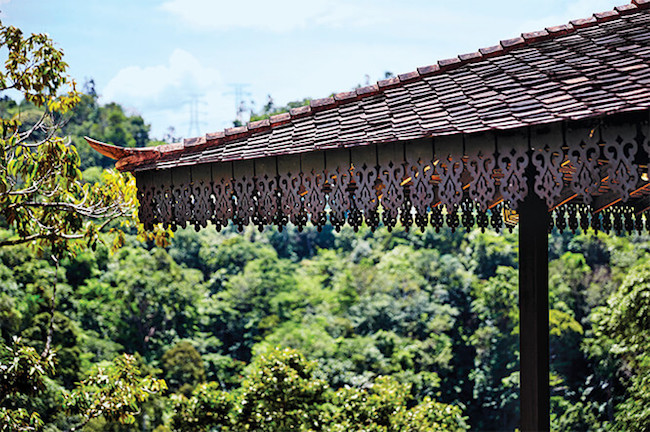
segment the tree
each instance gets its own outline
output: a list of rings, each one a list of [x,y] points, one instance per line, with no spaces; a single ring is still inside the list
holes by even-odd
[[[65,401],[64,405],[69,414],[80,416],[80,423],[71,429],[71,431],[81,430],[90,420],[102,416],[108,420],[118,421],[124,424],[132,424],[135,420],[135,415],[140,412],[140,405],[153,394],[166,390],[166,385],[164,381],[155,379],[150,376],[142,377],[140,370],[137,366],[135,357],[125,354],[106,365],[96,367],[88,378],[82,381],[72,392],[64,394]]]
[[[177,431],[186,432],[203,431],[210,430],[215,426],[228,426],[231,422],[231,411],[233,407],[234,399],[232,395],[220,389],[217,383],[211,382],[198,385],[189,398],[182,395],[173,395],[174,401],[174,413],[172,419],[173,430]]]
[[[595,314],[595,334],[599,341],[599,346],[607,348],[619,361],[619,374],[624,381],[626,390],[623,401],[616,408],[615,423],[619,430],[634,431],[650,430],[650,265],[645,263],[633,268],[618,290],[609,297],[606,307],[600,307]]]
[[[51,354],[44,358],[38,355],[34,348],[23,345],[19,338],[14,338],[12,346],[0,345],[0,432],[37,430],[44,425],[38,413],[31,409],[20,406],[26,397],[28,402],[35,394],[45,388],[45,378],[54,372],[54,360]]]
[[[162,355],[161,360],[161,364],[167,384],[172,391],[178,391],[183,394],[191,392],[196,385],[205,381],[205,369],[200,355],[194,347],[187,341],[183,341],[176,344]]]
[[[325,400],[326,383],[314,377],[315,363],[306,361],[298,351],[287,349],[276,349],[260,357],[242,386],[237,419],[238,430],[271,431],[297,430],[295,431],[318,430],[323,421],[322,405]]]
[[[135,215],[135,183],[132,176],[109,171],[104,176],[102,182],[93,184],[84,183],[79,169],[80,161],[76,148],[67,140],[56,134],[66,119],[65,115],[81,99],[73,81],[66,73],[67,65],[63,60],[63,52],[44,34],[23,35],[20,29],[0,23],[0,47],[8,51],[4,70],[0,72],[0,92],[15,90],[22,94],[24,102],[5,113],[0,121],[0,215],[13,231],[13,235],[0,240],[0,246],[33,243],[41,252],[48,248],[57,257],[70,248],[69,241],[80,240],[92,247],[96,244],[98,232],[116,218]],[[24,108],[30,113],[37,113],[36,117],[25,115]],[[101,221],[99,227],[92,221]]]
[[[415,405],[410,394],[410,385],[397,382],[393,377],[378,377],[367,389],[351,388],[345,388],[338,390],[333,398],[335,406],[335,411],[326,430],[333,432],[353,431],[384,432],[413,431],[458,431],[469,430],[460,407],[437,402],[426,396],[421,403]],[[408,405],[414,405],[411,409]]]
[[[32,348],[0,346],[0,351],[14,354],[0,356],[0,369],[3,375],[3,404],[11,397],[10,404],[0,406],[0,430],[34,430],[43,425],[38,415],[28,411],[36,398],[17,397],[24,393],[19,387],[28,381],[43,382],[42,376],[54,374],[53,336],[55,325],[55,303],[60,259],[88,246],[94,250],[100,238],[98,234],[106,228],[116,233],[114,247],[120,247],[125,234],[110,222],[126,216],[133,222],[137,221],[135,180],[131,175],[108,171],[103,174],[100,181],[89,183],[82,178],[79,155],[69,139],[59,136],[71,110],[80,99],[73,80],[66,73],[67,65],[63,60],[63,52],[44,34],[24,35],[20,29],[0,23],[0,49],[7,56],[0,74],[0,93],[11,90],[20,93],[24,99],[18,104],[5,97],[0,100],[0,225],[3,229],[0,235],[0,248],[28,244],[40,255],[48,254],[54,264],[54,279],[49,300],[49,316],[35,318],[31,334],[39,334],[44,340],[42,353],[38,357]],[[129,359],[125,359],[105,374],[100,373],[84,382],[81,389],[70,397],[75,407],[86,409],[89,416],[106,415],[128,421],[149,392],[164,388],[164,382],[140,380]],[[39,370],[39,377],[27,377],[25,381],[9,379],[20,364],[28,364],[30,371]],[[75,372],[77,356],[72,355],[66,368]],[[116,394],[103,394],[106,389]],[[138,390],[129,387],[141,385]]]
[[[518,327],[519,321],[517,279],[516,270],[510,267],[498,267],[495,276],[476,285],[473,307],[480,323],[478,328],[471,338],[476,351],[476,367],[472,374],[475,382],[475,394],[481,402],[480,412],[475,414],[481,430],[493,430],[514,429],[518,419],[518,389],[519,385],[518,368]]]

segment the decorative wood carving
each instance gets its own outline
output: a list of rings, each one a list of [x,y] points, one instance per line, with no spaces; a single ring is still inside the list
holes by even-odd
[[[594,135],[594,131],[582,130],[577,135],[579,138],[574,141],[569,141],[568,146],[567,157],[575,171],[570,182],[570,187],[573,192],[582,198],[585,203],[590,204],[593,196],[598,195],[602,180],[599,168],[599,160],[601,156],[600,144]]]
[[[587,128],[566,133],[559,129],[525,134],[502,136],[468,140],[446,139],[434,151],[431,140],[373,146],[356,150],[334,149],[305,157],[296,155],[286,159],[226,163],[137,173],[139,216],[146,229],[152,229],[154,224],[176,227],[191,224],[197,229],[208,226],[209,221],[217,230],[231,223],[241,229],[251,223],[258,226],[294,224],[300,229],[309,223],[321,229],[328,221],[338,230],[346,223],[357,229],[364,223],[373,230],[382,224],[390,229],[400,225],[408,230],[413,224],[423,230],[429,227],[503,229],[505,210],[512,212],[528,193],[537,193],[553,211],[551,228],[558,229],[628,232],[645,230],[649,222],[643,213],[647,205],[635,211],[629,200],[650,196],[650,187],[644,165],[648,163],[650,147],[646,135],[647,126],[635,124],[600,130]],[[530,184],[527,175],[535,176]]]
[[[529,157],[527,153],[527,148],[503,145],[499,145],[499,149],[498,166],[503,176],[500,182],[500,192],[504,200],[510,202],[513,208],[517,208],[518,203],[521,202],[528,193],[528,187],[525,174],[525,170],[529,163]]]

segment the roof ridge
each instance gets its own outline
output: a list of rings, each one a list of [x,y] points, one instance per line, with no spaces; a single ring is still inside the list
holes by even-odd
[[[272,116],[267,119],[250,122],[242,126],[227,128],[220,132],[210,133],[203,136],[184,139],[182,145],[164,145],[152,148],[161,153],[175,152],[190,147],[205,147],[223,144],[244,137],[266,132],[279,126],[289,123],[293,120],[313,115],[318,112],[373,96],[393,88],[428,77],[444,73],[483,59],[500,56],[512,51],[534,43],[550,40],[589,27],[646,9],[650,8],[650,0],[632,0],[631,2],[608,11],[592,14],[591,17],[573,20],[566,24],[548,27],[542,30],[526,32],[515,38],[501,40],[498,45],[478,49],[476,52],[461,54],[456,57],[440,60],[431,65],[420,67],[413,71],[383,80],[371,85],[358,88],[352,91],[341,92],[330,97],[310,100],[309,105],[293,108],[288,112]]]

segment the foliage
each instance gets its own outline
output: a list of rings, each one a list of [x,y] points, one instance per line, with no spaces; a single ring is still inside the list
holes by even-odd
[[[479,408],[481,429],[505,430],[515,428],[518,416],[518,351],[519,347],[518,328],[519,321],[518,306],[518,292],[514,283],[517,279],[517,273],[512,267],[498,267],[495,276],[476,286],[475,297],[473,307],[480,323],[471,339],[476,351],[476,358],[478,365],[472,374],[475,381],[474,392],[483,402]]]
[[[621,368],[624,372],[627,390],[624,399],[616,411],[616,425],[621,430],[640,431],[650,429],[650,266],[646,263],[634,268],[617,291],[607,300],[607,308],[598,309],[596,317],[596,336],[602,340],[601,345],[611,346],[611,352],[622,360]]]
[[[438,402],[426,396],[423,401],[409,409],[409,404],[413,403],[410,393],[409,385],[401,384],[391,377],[379,377],[368,389],[348,388],[340,389],[334,397],[336,409],[329,430],[334,431],[384,431],[388,432],[407,431],[441,431],[452,430],[459,431],[469,429],[459,407]]]
[[[44,358],[37,354],[36,350],[31,347],[25,346],[19,338],[14,338],[13,346],[2,346],[0,352],[0,399],[3,403],[13,394],[19,393],[20,394],[32,395],[45,387],[44,378],[54,371],[54,359],[51,355]]]
[[[66,74],[67,65],[63,60],[63,54],[46,35],[36,34],[25,37],[20,29],[0,24],[0,46],[8,50],[4,71],[0,71],[0,91],[18,90],[24,98],[28,115],[21,113],[22,106],[15,106],[3,113],[0,123],[0,213],[15,235],[0,240],[0,246],[34,242],[39,249],[52,248],[57,256],[70,248],[69,242],[76,239],[94,248],[98,239],[98,232],[117,217],[134,216],[135,198],[135,183],[132,176],[110,172],[104,174],[101,183],[83,183],[78,152],[67,140],[56,135],[66,113],[78,102],[80,97],[72,80]],[[89,220],[99,221],[99,227]]]
[[[233,408],[233,395],[221,390],[216,382],[201,383],[196,387],[189,398],[183,395],[174,395],[174,413],[172,419],[172,426],[174,430],[183,432],[200,431],[206,431],[215,426],[228,426],[232,421],[230,415]]]
[[[44,425],[38,413],[15,405],[23,396],[32,397],[45,388],[45,378],[54,371],[54,359],[51,353],[45,357],[38,355],[35,349],[24,345],[19,338],[14,338],[12,346],[0,345],[0,431],[21,431],[38,430]]]
[[[301,100],[289,102],[286,106],[276,106],[271,96],[269,94],[267,102],[258,113],[251,113],[250,120],[251,122],[269,118],[272,116],[288,112],[292,109],[307,105],[309,105],[311,98],[305,98]],[[240,126],[240,124],[235,123],[235,126]]]
[[[217,427],[221,430],[246,431],[283,431],[287,430],[308,431],[426,431],[468,430],[467,424],[460,407],[441,403],[427,397],[419,404],[414,405],[409,384],[402,384],[390,377],[380,377],[365,388],[344,388],[334,392],[321,380],[315,377],[315,363],[307,361],[298,351],[286,349],[273,349],[258,358],[251,367],[239,391],[233,394],[226,393],[214,383],[200,384],[189,398],[182,395],[174,396],[174,414],[172,418],[172,429],[183,431],[195,430],[202,431]]]
[[[315,363],[305,361],[301,354],[293,350],[284,349],[272,351],[259,357],[253,365],[249,375],[242,385],[241,396],[238,402],[237,423],[239,429],[257,431],[308,430],[318,428],[322,421],[322,413],[318,406],[324,402],[327,383],[313,377]]]
[[[164,353],[161,358],[161,365],[166,383],[171,391],[179,391],[184,394],[187,390],[191,391],[196,385],[205,381],[205,371],[201,357],[194,347],[188,341],[181,341]]]
[[[80,382],[78,386],[72,392],[64,394],[64,407],[71,414],[80,416],[82,420],[80,424],[71,430],[78,430],[94,418],[102,416],[109,420],[116,420],[127,425],[135,421],[135,415],[140,412],[140,404],[148,399],[152,394],[166,390],[166,385],[164,381],[155,379],[150,376],[142,377],[133,356],[124,355],[115,359],[112,363],[98,366],[93,370],[88,378]]]

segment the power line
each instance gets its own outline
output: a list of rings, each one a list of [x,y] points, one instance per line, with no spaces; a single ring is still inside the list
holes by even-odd
[[[232,83],[227,85],[233,89],[230,91],[223,94],[226,95],[234,95],[235,99],[235,106],[236,120],[243,124],[243,114],[250,108],[246,105],[245,98],[252,96],[251,93],[244,89],[249,86],[249,84],[239,83]]]
[[[199,95],[191,95],[191,98],[188,102],[190,110],[190,116],[188,132],[188,137],[196,137],[201,135],[201,126],[206,124],[200,120],[200,114],[199,105],[205,105],[206,103],[200,99]]]

